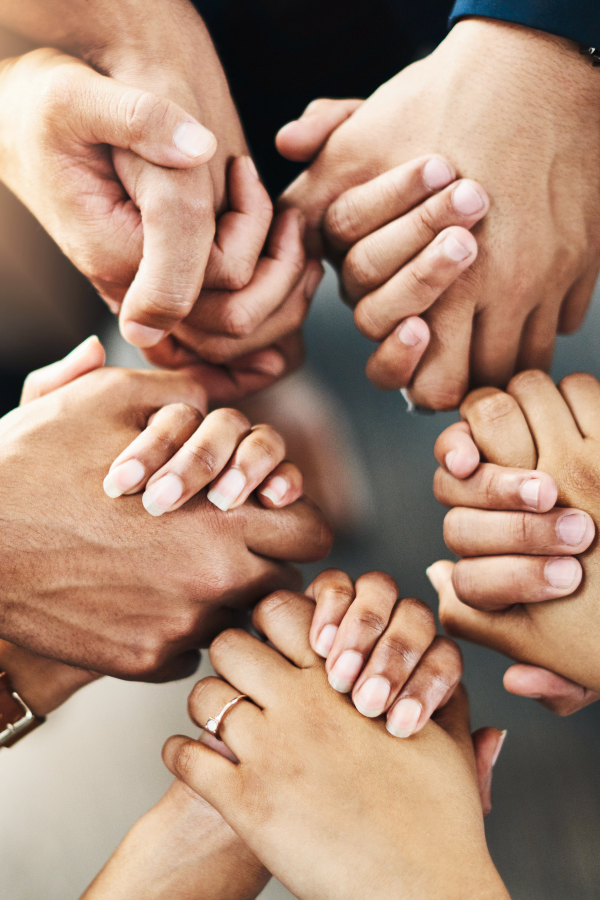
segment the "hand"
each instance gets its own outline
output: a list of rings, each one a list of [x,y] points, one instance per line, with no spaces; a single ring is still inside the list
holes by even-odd
[[[328,570],[319,575],[305,593],[317,603],[310,631],[310,643],[313,650],[325,660],[329,684],[340,693],[351,694],[354,705],[365,717],[376,718],[385,714],[388,733],[404,739],[422,730],[433,713],[449,701],[462,677],[462,658],[458,645],[445,637],[437,636],[434,615],[425,604],[414,598],[398,599],[397,584],[388,576],[379,572],[366,573],[354,582],[342,571]]]
[[[169,679],[191,673],[197,664],[197,649],[233,620],[235,610],[251,604],[274,587],[297,585],[299,576],[286,560],[303,561],[319,558],[330,549],[330,532],[318,513],[304,500],[284,510],[267,510],[250,501],[225,516],[204,498],[195,498],[174,516],[159,522],[146,515],[139,497],[126,498],[116,505],[101,491],[102,478],[119,450],[144,430],[151,415],[166,404],[183,403],[202,409],[206,400],[198,384],[179,374],[99,368],[5,416],[0,423],[0,494],[4,511],[0,563],[5,574],[0,608],[3,638],[39,654],[101,673],[147,680]]]
[[[202,725],[241,691],[249,696],[233,708],[221,722],[222,737],[240,761],[237,765],[200,743],[183,737],[170,738],[162,752],[168,768],[216,808],[267,868],[301,900],[365,897],[508,897],[487,853],[465,694],[461,689],[425,729],[405,742],[392,739],[381,722],[358,716],[347,699],[329,688],[323,663],[309,645],[309,632],[314,610],[313,602],[302,596],[279,593],[260,603],[253,620],[274,648],[241,631],[224,632],[211,647],[211,661],[226,681],[213,678],[201,680],[191,695],[189,707],[193,720]]]
[[[204,488],[208,486],[207,499],[222,511],[240,508],[254,490],[258,499],[267,509],[288,506],[301,497],[303,492],[302,474],[294,464],[285,460],[285,442],[278,432],[267,425],[252,426],[242,413],[234,409],[218,409],[204,417],[202,412],[190,405],[177,404],[161,408],[148,426],[114,461],[103,483],[105,492],[111,498],[134,494],[146,489],[141,500],[145,508],[154,517],[177,509]]]
[[[600,262],[600,145],[596,138],[600,125],[600,82],[595,71],[582,60],[574,44],[530,29],[497,21],[473,18],[459,22],[432,55],[410,66],[378,90],[337,129],[311,167],[285,192],[284,203],[302,209],[307,216],[309,247],[319,253],[319,236],[329,206],[345,191],[422,154],[438,152],[451,159],[462,176],[479,180],[489,193],[493,204],[483,223],[474,230],[481,251],[475,265],[423,314],[433,336],[413,379],[411,394],[416,403],[438,409],[457,407],[470,383],[504,385],[518,368],[549,366],[557,327],[572,331],[581,323],[593,289]],[[512,148],[508,156],[497,151],[502,145]]]
[[[216,811],[180,781],[175,780],[161,800],[136,823],[94,881],[83,895],[82,900],[174,900],[254,900],[269,880],[269,874]]]
[[[593,701],[600,690],[600,662],[595,646],[600,623],[596,610],[597,553],[593,541],[598,519],[594,484],[598,436],[595,421],[600,403],[600,386],[590,375],[573,375],[563,381],[558,389],[540,372],[526,372],[512,380],[506,395],[494,389],[481,389],[468,397],[462,407],[476,445],[489,462],[479,465],[472,476],[459,480],[444,472],[436,475],[436,493],[446,502],[468,508],[452,510],[447,531],[452,548],[467,557],[453,573],[450,564],[438,564],[431,573],[442,595],[441,619],[446,630],[506,653],[517,661],[550,670],[555,675],[519,667],[507,674],[507,687],[514,692],[537,696],[562,715]],[[437,449],[440,458],[453,436],[446,436]],[[471,440],[463,429],[461,457]],[[448,576],[453,574],[455,592],[449,590]],[[502,470],[503,464],[521,467]],[[569,680],[571,684],[557,680],[556,675]]]
[[[437,156],[427,156],[405,163],[363,184],[345,191],[327,210],[324,223],[328,256],[341,272],[343,296],[354,309],[355,321],[362,334],[381,345],[367,363],[367,376],[379,389],[396,390],[408,386],[429,342],[430,334],[426,322],[413,315],[405,317],[405,309],[414,314],[426,309],[445,292],[474,261],[477,254],[477,243],[469,231],[489,210],[489,201],[483,187],[467,180],[456,181],[456,172],[450,162]],[[294,160],[313,158],[335,129],[360,105],[359,101],[318,100],[311,103],[299,121],[290,123],[279,132],[277,141],[282,154]]]

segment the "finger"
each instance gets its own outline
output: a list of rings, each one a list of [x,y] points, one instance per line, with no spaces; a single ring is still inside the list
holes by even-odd
[[[551,711],[560,716],[567,716],[600,699],[600,695],[548,670],[534,666],[519,664],[511,667],[506,671],[503,681],[506,690],[514,695],[535,699]]]
[[[130,405],[143,423],[144,429],[150,416],[162,408],[171,404],[182,403],[187,404],[201,411],[206,410],[206,394],[201,384],[183,372],[174,372],[139,370],[119,370],[127,375],[127,379],[121,379],[121,384],[128,385]],[[111,369],[104,370],[109,374]]]
[[[489,463],[481,463],[470,477],[459,480],[442,468],[437,469],[434,478],[434,493],[438,502],[449,507],[471,507],[487,510],[519,510],[545,513],[553,508],[557,500],[558,490],[554,481],[549,475],[540,471],[507,468]],[[517,529],[517,520],[513,520]]]
[[[600,437],[600,384],[592,375],[585,373],[575,373],[563,379],[559,385],[559,390],[568,405],[578,427],[584,437]]]
[[[567,294],[561,306],[558,329],[561,334],[569,334],[578,330],[582,325],[591,301],[598,278],[598,267],[597,262],[579,279]]]
[[[146,484],[149,478],[171,459],[196,430],[202,421],[203,415],[199,410],[187,404],[171,404],[158,411],[148,426],[113,462],[103,484],[104,492],[113,499],[140,491]]]
[[[378,640],[386,630],[398,598],[398,590],[395,581],[389,576],[380,572],[372,572],[361,576],[355,583],[355,599],[341,623],[326,663],[326,668],[330,685],[339,693],[350,693],[366,661]]]
[[[188,713],[192,721],[208,734],[214,734],[213,729],[217,724],[208,720],[217,718],[226,705],[242,695],[225,681],[214,677],[207,677],[196,683],[188,698]],[[242,760],[247,746],[249,733],[255,736],[261,725],[261,711],[249,697],[240,700],[224,714],[218,725],[218,736],[236,756],[238,760]]]
[[[460,404],[468,388],[470,351],[473,320],[473,309],[464,303],[462,298],[454,298],[450,292],[445,294],[441,304],[434,304],[424,317],[430,329],[431,337],[428,347],[415,373],[410,391],[410,398],[415,405],[436,410],[454,409]]]
[[[274,648],[239,629],[230,629],[217,636],[210,646],[210,660],[216,672],[241,693],[248,695],[257,706],[264,710],[270,706],[285,699],[281,692],[290,688],[289,678],[295,670],[288,660]],[[230,745],[232,750],[236,751],[234,746]]]
[[[273,471],[257,489],[257,497],[266,508],[280,508],[290,505],[303,496],[303,478],[302,474],[296,465],[288,461],[284,461],[278,466]]]
[[[116,169],[123,178],[122,167],[129,165],[138,175],[132,198],[140,208],[143,230],[143,254],[137,273],[124,298],[119,317],[122,336],[135,346],[150,347],[156,344],[190,313],[199,295],[215,232],[214,198],[211,177],[206,167],[186,172],[154,168],[138,169],[139,160],[128,160]],[[133,179],[124,177],[125,184]]]
[[[521,335],[525,322],[519,320],[515,314],[507,315],[501,303],[483,308],[477,315],[475,320],[472,340],[471,379],[473,385],[494,385],[505,387],[517,369],[517,361],[519,354]]]
[[[577,555],[585,551],[593,541],[595,534],[595,524],[587,513],[576,510],[553,509],[543,514],[509,511],[501,512],[456,507],[446,515],[444,523],[444,539],[449,549],[458,556],[472,557],[505,554],[521,554],[546,556]]]
[[[411,211],[391,222],[354,244],[346,256],[342,269],[342,276],[347,299],[353,305],[364,296],[391,278],[417,254],[433,242],[444,230],[454,226],[461,226],[446,237],[445,254],[455,264],[468,258],[473,262],[476,251],[476,241],[467,242],[461,229],[469,229],[486,214],[489,208],[489,201],[483,189],[474,182],[463,180],[430,198]]]
[[[253,613],[252,621],[255,628],[287,659],[299,668],[309,668],[317,663],[318,657],[310,645],[309,634],[314,612],[314,603],[308,598],[301,594],[280,591],[266,598],[258,604]]]
[[[19,405],[23,405],[49,393],[87,373],[103,366],[105,361],[105,351],[97,336],[90,336],[64,358],[50,365],[30,373],[25,380]]]
[[[436,239],[381,287],[366,295],[356,306],[354,318],[358,329],[370,340],[382,341],[400,321],[410,315],[418,315],[426,311],[475,260],[477,253],[477,243],[471,233],[459,227],[451,227],[442,232]]]
[[[174,102],[147,91],[142,91],[100,74],[81,63],[70,61],[69,66],[81,66],[85,71],[88,90],[68,91],[68,106],[69,121],[77,123],[77,135],[81,141],[90,144],[105,144],[132,151],[144,159],[158,166],[188,168],[208,162],[216,152],[217,144],[215,135]]]
[[[406,213],[434,193],[450,184],[456,177],[456,172],[450,161],[438,156],[429,156],[416,159],[396,167],[363,184],[347,190],[330,205],[322,225],[328,243],[334,250],[345,253],[355,244],[367,235]]]
[[[406,738],[420,731],[438,708],[446,703],[454,692],[462,677],[463,669],[462,656],[458,645],[450,639],[442,636],[436,636],[425,652],[387,715],[386,729],[395,737]]]
[[[563,397],[548,375],[540,371],[530,371],[520,373],[512,379],[507,389],[510,395],[516,399],[525,416],[533,438],[538,448],[545,446],[552,442],[551,446],[568,448],[569,455],[576,453],[581,441],[582,437],[568,405]]]
[[[290,160],[298,162],[308,162],[318,153],[331,134],[335,130],[364,102],[357,99],[339,100],[317,99],[308,106],[299,120],[289,122],[281,128],[276,137],[276,145],[280,154]]]
[[[316,604],[310,631],[310,643],[315,652],[323,658],[327,658],[332,648],[341,623],[345,615],[355,598],[354,582],[346,573],[335,569],[328,569],[321,573],[317,577],[306,590],[306,595],[314,600]]]
[[[259,260],[252,279],[246,287],[229,293],[205,289],[191,314],[183,325],[180,333],[184,342],[190,329],[197,329],[206,332],[240,340],[253,334],[265,320],[278,309],[297,285],[305,270],[305,255],[302,243],[303,221],[299,213],[293,209],[278,215],[274,220],[265,255]]]
[[[537,603],[567,596],[574,592],[581,582],[583,574],[580,562],[572,557],[522,556],[507,555],[462,559],[456,565],[453,575],[454,588],[458,599],[469,606],[482,611],[501,610],[513,605]]]
[[[261,182],[252,157],[244,156],[233,160],[230,165],[227,178],[229,209],[218,219],[215,237],[206,270],[204,282],[208,288],[226,290],[241,290],[250,282],[269,231],[273,216],[273,208],[268,193]]]
[[[226,814],[224,808],[227,804],[227,799],[235,794],[233,778],[236,772],[236,764],[219,753],[200,742],[181,735],[176,735],[169,738],[163,747],[162,754],[163,761],[168,770],[218,811]]]
[[[507,732],[492,727],[484,727],[473,733],[472,737],[476,763],[477,775],[483,812],[484,816],[488,816],[492,809],[491,794],[491,789],[493,769],[498,759],[506,737]]]
[[[517,401],[510,395],[493,387],[476,389],[467,395],[460,407],[461,416],[467,421],[476,444],[483,458],[498,465],[534,470],[537,464],[537,450],[526,419]]]
[[[475,766],[473,745],[470,731],[469,706],[467,693],[462,683],[460,683],[446,704],[439,708],[435,714],[434,719],[437,725],[443,729],[461,748],[471,764]]]
[[[562,295],[548,298],[547,302],[533,310],[528,317],[523,328],[517,362],[517,370],[536,369],[546,371],[550,368],[554,352],[554,346],[558,329],[558,319]]]
[[[393,704],[435,637],[435,623],[433,613],[425,604],[413,598],[407,598],[397,602],[390,617],[389,623],[381,636],[369,645],[365,640],[362,644],[347,639],[342,648],[359,646],[358,651],[366,662],[355,682],[352,694],[353,703],[362,715],[373,718],[381,715]],[[347,619],[355,615],[351,606]],[[344,649],[337,662],[342,662],[343,653],[349,651]],[[329,672],[331,684],[332,674],[336,674],[333,669]],[[347,631],[352,635],[352,628]]]
[[[250,423],[239,411],[232,409],[219,409],[207,416],[174,455],[149,478],[142,500],[145,509],[153,516],[157,517],[167,512],[176,510],[199,491],[213,481],[216,475],[224,469],[238,445],[250,431]]]
[[[434,448],[434,456],[441,466],[445,467],[448,473],[458,479],[466,479],[474,473],[480,461],[479,451],[473,439],[470,428],[467,422],[461,421],[450,426],[437,438]]]
[[[239,444],[226,468],[211,485],[207,496],[209,500],[221,510],[226,511],[244,503],[247,498],[279,464],[285,456],[285,441],[274,429],[267,425],[253,426],[250,432]]]
[[[398,390],[408,386],[429,342],[430,336],[429,328],[424,320],[417,317],[410,317],[402,322],[381,344],[367,362],[366,373],[372,384],[380,390]]]
[[[305,496],[291,505],[278,510],[268,510],[249,499],[243,508],[245,513],[245,538],[249,550],[262,556],[293,562],[315,562],[327,556],[331,549],[333,538],[331,529],[315,504]]]

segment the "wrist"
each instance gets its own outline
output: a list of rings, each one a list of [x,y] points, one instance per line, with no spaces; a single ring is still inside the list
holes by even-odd
[[[39,656],[6,641],[0,639],[0,671],[5,671],[9,676],[14,690],[37,717],[44,717],[61,705],[82,687],[99,677],[96,673],[73,667]]]

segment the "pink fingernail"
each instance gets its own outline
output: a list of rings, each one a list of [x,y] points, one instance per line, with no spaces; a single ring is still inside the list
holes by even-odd
[[[547,562],[545,568],[545,576],[548,583],[555,588],[562,590],[570,589],[574,584],[579,575],[579,565],[574,559],[566,557],[553,559]]]
[[[492,768],[494,767],[497,761],[505,741],[507,733],[507,730],[504,730],[501,734],[496,747],[492,760]]]
[[[431,190],[437,190],[448,185],[454,180],[455,174],[450,168],[446,162],[440,158],[436,157],[427,161],[423,168],[422,173],[423,179],[427,187]]]
[[[440,246],[441,251],[445,254],[447,258],[454,262],[462,262],[471,255],[471,250],[466,247],[451,233],[445,237]]]
[[[175,128],[173,135],[173,142],[176,148],[183,154],[191,159],[195,159],[203,155],[209,151],[216,142],[215,135],[199,123],[185,122]]]
[[[113,499],[117,498],[131,490],[143,480],[145,475],[145,471],[144,467],[140,461],[136,459],[130,459],[111,470],[104,480],[103,487],[106,494]]]
[[[366,681],[357,692],[353,699],[357,710],[364,716],[373,718],[382,715],[390,695],[390,685],[388,681],[381,676],[374,676]]]
[[[402,738],[406,738],[411,736],[417,726],[422,710],[421,704],[417,701],[411,698],[404,698],[397,702],[388,715],[386,726],[389,733],[396,737]]]
[[[587,518],[581,513],[568,513],[559,519],[557,525],[557,532],[562,542],[570,546],[577,546],[583,540],[587,527]]]
[[[216,506],[223,511],[228,511],[237,500],[246,486],[246,480],[240,469],[229,469],[216,483],[207,495],[207,499]]]
[[[452,464],[458,453],[456,449],[449,451],[446,455],[445,460],[445,464],[448,471],[452,473]]]
[[[324,626],[319,635],[316,645],[316,651],[322,658],[327,658],[332,648],[339,629],[337,625],[329,624]]]
[[[289,489],[289,485],[286,479],[281,476],[275,476],[268,481],[266,486],[260,490],[260,495],[269,498],[275,505],[281,503],[286,494]]]
[[[541,483],[541,479],[532,477],[522,483],[519,493],[524,503],[532,509],[538,509],[539,505],[539,498]]]
[[[125,340],[134,345],[143,348],[149,348],[154,346],[162,340],[166,333],[165,331],[145,326],[133,321],[126,321],[121,324],[121,331]]]
[[[330,671],[328,678],[330,685],[337,691],[341,693],[346,693],[350,692],[355,681],[359,674],[363,664],[363,656],[356,651],[350,650],[346,650],[340,656]]]
[[[462,215],[467,216],[473,215],[481,211],[485,207],[485,202],[482,196],[470,182],[461,180],[452,193],[452,202],[456,211]]]
[[[147,488],[142,498],[143,506],[151,516],[160,516],[172,508],[180,499],[184,491],[184,486],[181,478],[177,475],[173,473],[167,473]]]
[[[410,347],[414,346],[421,342],[421,337],[415,332],[411,326],[410,321],[405,321],[399,328],[397,333],[398,337],[403,344]]]

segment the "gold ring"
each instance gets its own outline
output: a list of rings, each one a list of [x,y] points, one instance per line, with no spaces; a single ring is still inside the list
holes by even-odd
[[[222,721],[227,712],[237,704],[241,700],[248,699],[247,695],[239,695],[225,705],[219,714],[215,717],[210,717],[207,721],[204,729],[217,738],[219,737],[219,729]]]

